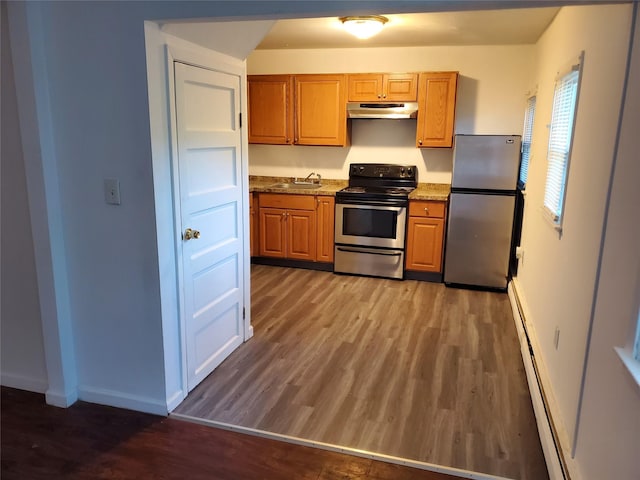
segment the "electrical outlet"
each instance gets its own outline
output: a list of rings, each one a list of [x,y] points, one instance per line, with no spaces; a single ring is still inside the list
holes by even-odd
[[[105,202],[108,204],[117,205],[121,205],[119,179],[104,179],[104,188]]]
[[[560,331],[559,327],[556,327],[554,335],[554,341],[553,339],[555,349],[558,350],[559,343]]]

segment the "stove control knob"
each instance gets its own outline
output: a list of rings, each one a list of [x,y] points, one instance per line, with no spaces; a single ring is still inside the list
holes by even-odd
[[[363,173],[365,169],[363,168],[365,167],[361,166],[359,168],[360,173]]]
[[[407,171],[407,173],[409,176],[413,176],[413,170],[410,166]]]

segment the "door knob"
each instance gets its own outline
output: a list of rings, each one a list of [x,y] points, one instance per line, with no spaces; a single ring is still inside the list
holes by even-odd
[[[200,231],[191,229],[192,228],[187,228],[184,233],[183,235],[183,239],[185,240],[196,239],[200,238]]]

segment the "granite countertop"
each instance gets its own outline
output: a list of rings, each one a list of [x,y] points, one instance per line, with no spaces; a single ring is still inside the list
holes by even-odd
[[[294,186],[286,188],[281,188],[273,187],[274,184],[281,183],[286,183],[291,181],[291,177],[249,176],[249,192],[268,193],[281,193],[301,195],[312,195],[335,196],[336,192],[346,187],[348,183],[347,180],[321,179],[322,186],[316,189],[296,188]]]
[[[274,184],[281,183],[286,183],[291,181],[291,177],[249,176],[249,189],[250,193],[254,192],[263,193],[281,193],[303,195],[322,195],[335,196],[336,192],[348,186],[348,180],[322,179],[322,186],[316,189],[295,188],[294,186],[286,188],[281,188],[273,187]],[[419,183],[417,188],[410,194],[409,199],[415,200],[447,201],[450,191],[450,184]]]
[[[417,188],[409,195],[409,200],[424,200],[443,201],[447,201],[451,188],[450,184],[428,183],[419,183]]]

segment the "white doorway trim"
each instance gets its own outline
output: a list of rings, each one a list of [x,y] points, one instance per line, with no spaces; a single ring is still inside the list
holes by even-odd
[[[246,119],[246,66],[245,62],[193,44],[162,32],[156,22],[145,22],[145,33],[147,64],[147,76],[152,147],[152,157],[160,286],[167,412],[171,412],[187,396],[186,360],[184,326],[181,321],[181,302],[178,284],[180,261],[176,247],[181,226],[176,215],[176,194],[179,190],[177,184],[177,135],[173,100],[175,96],[174,73],[174,60],[199,67],[241,76],[241,114]],[[244,269],[243,273],[245,313],[244,336],[245,341],[253,336],[250,306],[249,208],[248,199],[248,139],[246,129],[242,129],[241,182],[242,193],[247,200],[242,206],[244,255]]]

